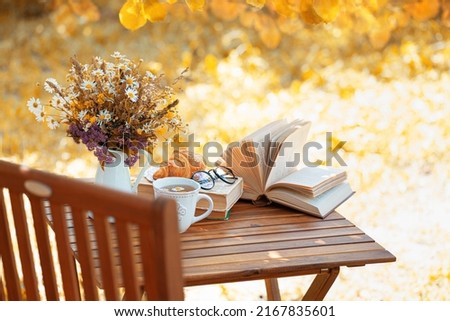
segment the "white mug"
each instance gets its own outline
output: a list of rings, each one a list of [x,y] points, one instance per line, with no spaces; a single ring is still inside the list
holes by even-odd
[[[182,233],[186,231],[191,225],[205,218],[210,215],[213,209],[213,200],[207,195],[199,193],[200,189],[200,185],[193,180],[187,178],[177,177],[167,177],[155,180],[153,183],[155,198],[164,197],[175,199],[177,204],[177,208],[179,228],[179,232]],[[197,216],[195,215],[197,202],[202,199],[206,199],[209,204],[208,209],[202,214]],[[192,188],[192,190],[186,191],[171,191],[167,189],[168,186],[187,186]]]

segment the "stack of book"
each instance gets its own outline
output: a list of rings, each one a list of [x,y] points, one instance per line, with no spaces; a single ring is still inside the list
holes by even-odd
[[[230,144],[224,152],[219,164],[230,167],[236,175],[243,178],[244,183],[242,199],[252,200],[256,204],[275,202],[298,210],[305,213],[323,218],[345,201],[354,193],[346,179],[346,172],[342,169],[322,166],[314,167],[302,166],[303,149],[311,123],[300,119],[289,122],[285,120],[278,120],[267,125],[253,133],[245,137],[237,143]]]

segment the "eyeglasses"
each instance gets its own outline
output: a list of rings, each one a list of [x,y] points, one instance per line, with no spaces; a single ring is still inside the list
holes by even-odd
[[[222,166],[218,166],[218,167],[211,169],[208,171],[200,171],[194,172],[191,178],[195,181],[200,184],[201,188],[205,190],[211,190],[215,185],[215,180],[219,179],[224,182],[228,184],[233,184],[237,179],[237,178],[231,169],[227,167]]]

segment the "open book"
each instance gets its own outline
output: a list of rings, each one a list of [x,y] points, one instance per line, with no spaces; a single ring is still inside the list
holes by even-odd
[[[232,168],[235,174],[244,179],[244,190],[241,198],[251,200],[257,203],[269,202],[273,201],[299,210],[306,213],[321,217],[326,216],[354,193],[346,180],[346,174],[345,170],[328,167],[307,167],[303,165],[303,148],[305,144],[310,126],[310,122],[301,120],[295,120],[291,122],[284,120],[278,120],[267,125],[247,136],[237,143],[230,144],[222,155],[221,164]]]

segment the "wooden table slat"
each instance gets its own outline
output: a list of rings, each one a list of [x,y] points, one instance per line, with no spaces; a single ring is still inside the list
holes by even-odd
[[[335,254],[379,250],[384,250],[380,245],[373,241],[371,242],[345,244],[300,248],[288,249],[269,251],[265,251],[261,248],[257,251],[234,254],[210,256],[206,257],[183,258],[183,267],[200,266],[213,266],[231,262],[237,265],[244,264],[252,261],[265,262],[286,261],[293,258],[297,258],[307,256],[315,256],[320,257],[321,255],[335,253]]]
[[[290,249],[298,249],[324,246],[350,244],[369,242],[374,242],[371,238],[366,235],[350,236],[342,236],[311,239],[285,241],[281,241],[266,243],[259,243],[245,244],[226,246],[201,249],[203,248],[188,250],[183,250],[183,258],[187,259],[190,258],[196,258],[218,256],[234,254],[243,254],[261,251],[280,251]]]
[[[359,266],[369,264],[391,262],[395,262],[395,257],[385,250],[375,250],[373,251],[366,251],[334,254],[336,253],[324,254],[319,256],[313,255],[290,260],[266,261],[259,262],[257,265],[253,264],[241,265],[231,263],[212,266],[193,266],[184,268],[186,277],[186,286],[220,283],[235,282],[245,280],[256,280],[268,278],[275,276],[280,277],[296,276],[319,273],[321,269],[342,266]]]
[[[365,233],[355,226],[350,227],[344,227],[330,228],[315,230],[304,230],[299,233],[298,230],[288,231],[281,233],[264,234],[262,238],[261,235],[250,235],[238,237],[233,237],[217,239],[202,239],[182,242],[182,250],[215,248],[222,246],[229,246],[256,243],[262,241],[268,243],[272,242],[310,239],[318,239],[333,236],[360,235]]]
[[[262,235],[276,233],[282,233],[292,231],[300,232],[310,230],[316,230],[329,228],[346,227],[351,227],[355,225],[347,220],[333,220],[329,221],[318,221],[302,223],[294,223],[274,225],[268,225],[264,226],[248,222],[246,227],[234,228],[234,224],[227,225],[225,229],[219,229],[211,230],[206,228],[201,231],[194,231],[188,230],[189,233],[184,233],[181,237],[183,242],[197,240],[218,239],[236,237],[242,237],[252,235]],[[222,222],[223,226],[228,222]],[[219,222],[216,226],[220,226]]]
[[[200,228],[200,230],[208,226],[213,226],[220,222],[228,222],[232,221],[234,225],[238,226],[241,223],[245,223],[247,221],[260,223],[266,220],[267,224],[279,224],[280,221],[301,223],[304,222],[314,222],[318,220],[325,221],[337,220],[345,218],[336,212],[330,213],[326,218],[322,219],[308,215],[296,212],[297,213],[289,213],[277,214],[276,210],[269,211],[264,211],[251,214],[249,213],[245,214],[239,213],[232,215],[232,220],[228,220],[222,221],[205,219],[201,224],[195,224],[190,227],[190,230],[195,231]],[[219,229],[227,228],[223,226]]]

